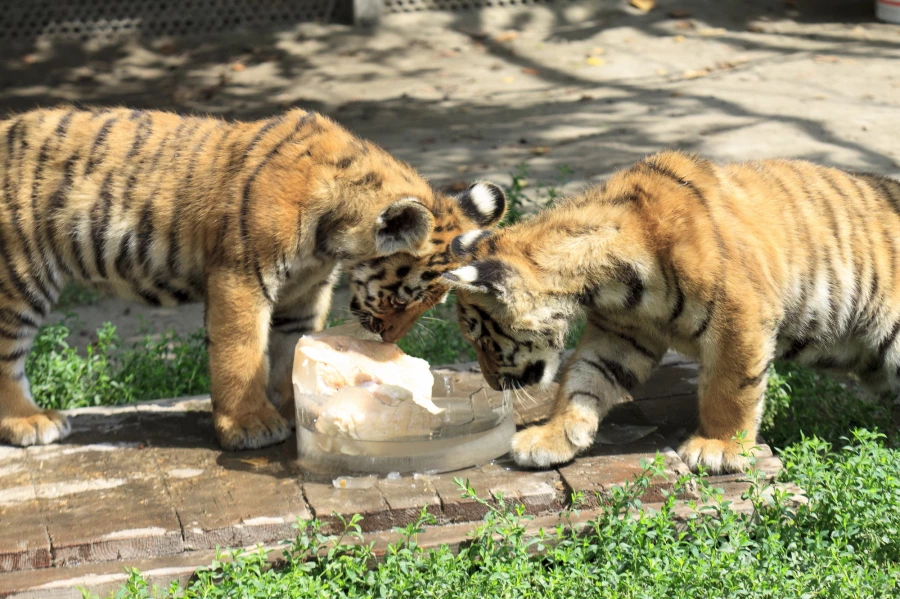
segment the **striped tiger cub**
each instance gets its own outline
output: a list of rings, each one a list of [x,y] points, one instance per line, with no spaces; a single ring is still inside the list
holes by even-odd
[[[320,114],[297,110],[258,122],[227,122],[213,118],[184,117],[162,111],[63,108],[27,112],[0,122],[0,440],[17,445],[47,444],[63,438],[70,428],[61,414],[34,406],[23,366],[32,341],[67,280],[74,279],[117,295],[161,306],[203,300],[210,358],[214,427],[222,447],[232,450],[265,446],[286,439],[291,433],[290,423],[277,411],[278,385],[269,385],[269,352],[280,371],[289,371],[297,336],[323,327],[340,263],[369,260],[401,253],[426,255],[433,251],[428,239],[441,221],[441,208],[458,200],[437,195],[419,174],[371,143],[359,139]]]
[[[802,161],[776,160],[717,165],[694,156],[669,151],[649,157],[598,186],[518,224],[495,233],[473,231],[457,237],[452,246],[468,263],[443,276],[458,289],[458,311],[463,332],[476,348],[485,378],[495,388],[551,382],[558,368],[569,321],[579,312],[587,315],[586,329],[565,369],[551,420],[517,433],[512,442],[513,455],[520,464],[543,467],[569,460],[592,444],[599,422],[614,405],[630,400],[629,390],[647,379],[668,348],[693,357],[699,362],[699,427],[678,451],[692,469],[702,465],[712,472],[739,471],[748,467],[736,437],[743,430],[752,446],[759,427],[769,366],[776,357],[822,368],[852,372],[878,392],[900,389],[900,181],[872,174],[847,172]]]

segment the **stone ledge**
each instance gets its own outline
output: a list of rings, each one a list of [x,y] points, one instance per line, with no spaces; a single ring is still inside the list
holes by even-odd
[[[645,500],[659,500],[687,470],[672,449],[694,427],[696,367],[678,356],[668,356],[649,382],[634,392],[635,402],[617,407],[602,424],[592,450],[568,464],[544,471],[522,470],[506,457],[487,465],[439,475],[414,475],[380,480],[362,489],[337,489],[329,478],[315,478],[298,470],[294,440],[266,449],[232,453],[220,451],[213,436],[208,396],[70,411],[74,433],[61,444],[27,449],[0,447],[0,511],[5,527],[0,543],[0,573],[1,581],[30,569],[52,579],[56,572],[96,572],[119,571],[125,565],[168,563],[168,559],[193,563],[216,547],[239,547],[294,538],[296,520],[317,517],[325,522],[325,531],[337,531],[341,519],[362,513],[362,531],[376,536],[414,521],[426,508],[440,523],[430,534],[472,527],[499,498],[524,505],[524,512],[539,519],[552,516],[567,507],[574,492],[583,495],[587,509],[596,509],[612,487],[632,479],[658,451],[666,456],[667,478],[654,478]],[[546,417],[552,404],[553,389],[531,393],[537,401],[529,406],[515,405],[519,422],[531,422]],[[738,477],[716,477],[710,483],[726,489],[730,500],[737,501],[746,486]],[[442,371],[478,384],[482,377],[469,365],[457,365]],[[454,479],[465,479],[488,504],[463,497]],[[759,461],[768,477],[780,470],[780,462],[768,452]]]

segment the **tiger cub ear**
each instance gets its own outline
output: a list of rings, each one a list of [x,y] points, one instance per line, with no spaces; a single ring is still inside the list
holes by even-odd
[[[462,234],[454,238],[450,245],[452,253],[459,258],[469,258],[475,251],[481,242],[490,238],[494,235],[493,231],[481,229],[476,229]]]
[[[507,201],[504,193],[500,187],[492,183],[486,182],[479,182],[472,185],[466,190],[455,196],[465,215],[481,227],[493,226],[503,218],[507,207]]]
[[[429,237],[434,225],[434,215],[417,198],[407,197],[396,201],[385,209],[378,217],[376,221],[375,233],[376,237],[375,243],[377,255],[389,255],[400,252],[416,253]]]
[[[458,268],[442,274],[442,278],[451,286],[496,295],[502,295],[513,273],[511,268],[505,263],[496,259],[484,259]]]

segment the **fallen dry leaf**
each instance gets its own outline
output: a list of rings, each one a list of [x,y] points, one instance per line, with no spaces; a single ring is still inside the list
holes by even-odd
[[[681,20],[676,23],[675,27],[679,30],[686,30],[695,28],[695,22],[688,20]]]
[[[590,101],[594,99],[592,95],[587,94],[583,94],[579,99],[580,102],[586,102]]]
[[[594,66],[602,66],[606,64],[605,59],[596,56],[592,56],[587,58],[585,62],[589,65]]]
[[[681,97],[684,95],[681,91],[675,90],[673,91],[672,91],[670,95],[673,97]]]
[[[170,43],[165,43],[158,48],[158,52],[164,56],[171,56],[175,54],[176,50],[174,44]]]
[[[698,31],[698,35],[709,37],[724,35],[727,31],[723,28],[705,28],[707,29],[702,29]]]
[[[234,62],[231,66],[232,71],[236,72],[240,72],[245,71],[246,67],[243,63],[239,62]]]
[[[682,19],[687,18],[692,16],[692,13],[690,11],[682,9],[674,9],[669,12],[668,15],[671,18],[678,19]]]
[[[685,41],[685,37],[682,35],[677,35],[673,37],[673,41],[676,43],[682,43]]]
[[[545,155],[551,151],[551,147],[542,146],[539,146],[531,148],[531,153],[535,155]]]
[[[747,26],[746,31],[754,33],[764,33],[765,31],[763,27],[761,25],[757,24],[752,24]]]
[[[682,77],[685,79],[693,79],[703,77],[709,74],[709,69],[700,69],[696,70],[690,69],[683,72]]]
[[[629,4],[634,7],[643,12],[648,12],[653,9],[656,5],[656,0],[629,0]]]
[[[502,43],[512,41],[518,38],[519,32],[512,30],[504,32],[495,37],[495,41]]]
[[[268,465],[270,461],[267,457],[256,457],[252,458],[247,458],[239,460],[244,463],[248,464],[257,468],[263,466]]]
[[[592,49],[591,54],[596,55],[601,55],[605,54],[605,49],[601,47],[596,47]]]
[[[25,64],[30,65],[35,64],[38,60],[36,55],[34,54],[26,54],[22,59],[22,60]]]
[[[522,68],[521,71],[523,74],[530,75],[539,75],[540,71],[538,69],[532,68]]]
[[[515,78],[511,76],[506,76],[501,79],[501,82],[506,83],[513,83],[515,80]]]

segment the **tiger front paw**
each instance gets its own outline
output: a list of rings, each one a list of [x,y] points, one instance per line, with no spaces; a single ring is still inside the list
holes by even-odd
[[[292,425],[276,411],[270,404],[266,404],[261,410],[237,415],[214,415],[214,424],[217,436],[223,448],[230,451],[261,448],[279,443],[289,438],[292,433]]]
[[[581,410],[567,412],[552,419],[546,424],[533,426],[518,433],[512,438],[512,453],[515,460],[520,466],[545,468],[572,460],[579,453],[587,449],[593,444],[598,426],[598,419],[591,414],[585,414]]]
[[[0,440],[19,446],[46,445],[61,440],[67,436],[71,430],[69,421],[65,416],[53,410],[43,410],[28,416],[7,417],[0,419]]]
[[[678,451],[679,456],[692,471],[696,472],[701,463],[710,474],[733,473],[746,472],[750,466],[748,457],[744,454],[749,452],[751,448],[744,449],[738,441],[734,440],[726,441],[694,435],[681,445]]]

